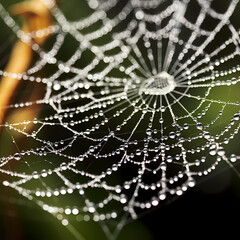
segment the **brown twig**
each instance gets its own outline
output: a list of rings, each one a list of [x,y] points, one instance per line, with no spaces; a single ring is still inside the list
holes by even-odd
[[[14,14],[23,17],[23,25],[22,30],[25,34],[36,32],[43,29],[46,29],[52,25],[52,20],[50,10],[39,0],[31,0],[13,6],[10,11]],[[29,107],[25,109],[17,109],[12,112],[10,116],[7,116],[8,112],[7,106],[11,104],[13,100],[13,93],[17,91],[23,79],[18,80],[9,76],[5,76],[1,79],[0,86],[0,125],[4,123],[5,119],[8,117],[9,122],[16,121],[20,122],[26,119],[37,117],[40,110],[40,106],[37,106],[37,108]],[[12,51],[9,62],[5,70],[6,72],[11,73],[21,74],[27,71],[28,68],[31,63],[33,55],[32,44],[36,42],[39,46],[43,44],[49,35],[50,34],[44,34],[40,37],[36,36],[28,43],[21,41],[21,39],[16,43]],[[12,239],[19,240],[23,240],[24,238],[20,223],[18,222],[16,217],[13,218],[7,217],[9,212],[16,213],[16,210],[7,202],[5,203],[6,221],[6,239],[8,240]],[[31,90],[32,92],[29,97],[29,101],[33,100],[42,93],[36,84]],[[11,193],[4,188],[6,197],[11,197]]]
[[[45,29],[52,25],[52,20],[50,10],[39,0],[31,0],[12,6],[11,11],[13,14],[21,16],[23,19],[23,23],[22,32],[29,33],[36,32],[40,30]],[[24,42],[20,39],[15,45],[12,52],[10,59],[5,71],[9,73],[18,73],[22,74],[27,70],[32,60],[33,52],[31,44]],[[1,79],[0,86],[0,125],[3,124],[5,117],[6,119],[7,110],[6,106],[10,105],[13,97],[13,93],[16,92],[19,86],[22,81],[8,76],[6,76]],[[47,35],[42,35],[44,36],[38,37],[38,36],[32,39],[32,43],[37,43],[38,45],[42,45],[48,37]]]

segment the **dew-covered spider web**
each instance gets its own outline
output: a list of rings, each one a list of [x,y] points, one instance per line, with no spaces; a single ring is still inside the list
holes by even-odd
[[[5,122],[0,126],[8,135],[16,151],[10,155],[1,156],[0,163],[1,178],[3,185],[10,187],[54,216],[66,226],[77,226],[76,222],[93,220],[102,224],[108,238],[116,237],[128,219],[136,219],[141,213],[160,205],[172,198],[181,195],[207,175],[224,167],[231,167],[238,174],[236,167],[239,157],[237,153],[240,123],[239,82],[240,61],[239,40],[238,0],[125,0],[82,0],[75,4],[79,9],[78,16],[49,0],[41,0],[49,8],[54,19],[54,25],[34,32],[24,33],[16,20],[4,5],[0,5],[0,15],[8,30],[10,35],[30,45],[35,53],[34,61],[26,72],[16,73],[6,72],[2,62],[0,74],[23,81],[23,96],[10,105],[5,107],[10,111],[23,110],[32,107],[41,108],[41,113],[33,118],[18,122]],[[44,93],[32,101],[27,100],[26,86],[33,88],[37,86]],[[49,35],[47,42],[42,47],[34,42],[34,38]],[[109,222],[115,222],[114,228],[109,227]],[[16,136],[21,136],[21,141],[14,140]],[[1,56],[5,56],[7,51],[1,51]],[[63,3],[70,6],[71,1]]]

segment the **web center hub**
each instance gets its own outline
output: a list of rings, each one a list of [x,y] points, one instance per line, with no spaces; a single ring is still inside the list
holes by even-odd
[[[174,77],[168,74],[167,72],[163,71],[157,75],[145,80],[140,87],[139,92],[139,94],[152,95],[165,95],[173,91],[177,85],[175,79],[174,81]]]

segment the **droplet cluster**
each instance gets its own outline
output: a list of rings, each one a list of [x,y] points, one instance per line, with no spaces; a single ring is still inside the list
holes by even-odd
[[[0,157],[0,172],[9,178],[1,180],[3,185],[14,189],[20,194],[39,205],[42,209],[54,215],[65,227],[71,221],[104,221],[119,218],[126,212],[131,218],[136,219],[139,212],[159,205],[173,196],[179,196],[196,185],[199,178],[207,175],[218,168],[220,163],[233,167],[239,156],[228,147],[236,140],[240,130],[239,75],[239,32],[235,23],[231,23],[230,18],[236,11],[238,0],[232,0],[225,12],[219,12],[212,8],[211,1],[198,0],[195,7],[199,10],[197,16],[189,16],[192,1],[166,0],[97,1],[93,0],[87,1],[89,15],[84,18],[80,15],[78,20],[68,20],[60,7],[54,6],[53,1],[44,0],[43,3],[50,8],[55,21],[55,25],[35,32],[24,33],[4,7],[0,3],[0,17],[18,38],[32,47],[38,57],[28,70],[22,73],[11,73],[0,69],[0,75],[22,80],[46,90],[44,96],[34,101],[26,101],[14,103],[5,107],[10,110],[41,106],[42,113],[30,120],[12,123],[5,122],[1,127],[13,135],[18,133],[27,141],[32,140],[32,148],[21,147],[12,155]],[[40,47],[31,40],[36,37],[43,37],[49,35],[54,41],[47,47]],[[215,27],[209,30],[205,23],[209,16],[214,19]],[[70,38],[72,42],[69,46],[64,45]],[[15,164],[16,168],[7,167]]]

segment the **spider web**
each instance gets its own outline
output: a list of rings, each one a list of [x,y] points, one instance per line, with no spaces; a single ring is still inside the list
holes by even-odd
[[[31,147],[12,141],[17,148],[16,153],[0,158],[0,172],[5,176],[9,175],[8,181],[3,178],[3,185],[13,188],[29,200],[33,201],[68,227],[75,222],[93,220],[101,224],[108,238],[116,237],[129,218],[134,220],[143,212],[162,204],[175,196],[180,196],[200,179],[218,169],[223,165],[231,167],[238,173],[233,164],[240,158],[231,146],[238,140],[240,103],[238,94],[240,66],[235,63],[239,61],[239,32],[233,20],[238,1],[234,0],[222,3],[224,9],[220,9],[216,0],[180,1],[176,0],[86,1],[80,1],[86,11],[76,19],[50,1],[41,0],[50,8],[56,24],[48,28],[25,34],[2,5],[0,5],[0,17],[17,37],[31,46],[38,58],[25,73],[11,73],[1,70],[0,75],[24,80],[29,86],[37,85],[45,91],[43,97],[33,101],[24,100],[5,107],[11,110],[41,105],[42,109],[40,116],[31,120],[12,123],[5,122],[1,127],[7,131],[10,136],[21,135],[22,142],[27,142]],[[33,42],[31,38],[53,34],[43,48]],[[112,234],[108,222],[116,222]]]

